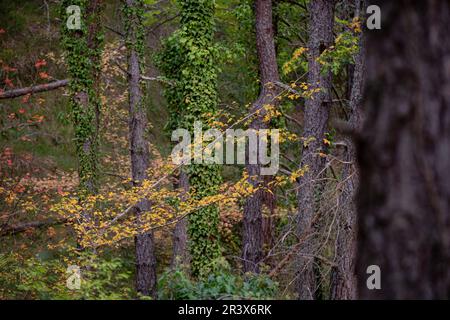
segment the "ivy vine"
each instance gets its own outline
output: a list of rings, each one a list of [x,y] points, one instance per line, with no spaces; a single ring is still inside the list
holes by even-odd
[[[214,10],[215,4],[213,0],[184,0],[179,2],[180,8],[180,29],[166,40],[164,51],[160,54],[158,59],[160,69],[173,84],[165,90],[170,116],[166,129],[171,131],[177,128],[186,128],[192,132],[194,121],[202,121],[204,128],[209,121],[217,112],[217,68],[215,64],[217,50],[213,43],[214,27]],[[188,230],[191,259],[191,270],[194,276],[204,277],[215,268],[215,263],[221,255],[218,226],[219,222],[218,206],[212,205],[201,209],[189,216]],[[219,165],[191,165],[186,168],[189,179],[191,193],[198,199],[216,194],[222,181],[221,172]]]
[[[78,159],[78,170],[81,192],[95,193],[98,187],[97,183],[98,177],[98,117],[101,103],[99,95],[98,80],[101,69],[101,61],[103,34],[100,25],[100,9],[88,8],[89,0],[63,0],[60,7],[62,20],[61,41],[62,45],[65,50],[65,60],[70,78],[69,88],[71,113],[75,134],[76,151]],[[66,23],[68,16],[66,8],[71,5],[78,5],[81,10],[81,29],[68,29]],[[98,27],[94,28],[89,29],[92,24]]]

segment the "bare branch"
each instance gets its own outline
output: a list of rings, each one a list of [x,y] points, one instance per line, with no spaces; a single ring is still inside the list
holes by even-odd
[[[16,225],[7,225],[2,228],[0,232],[0,237],[21,233],[27,231],[25,230],[40,228],[44,228],[56,225],[63,224],[68,221],[66,220],[68,219],[51,219],[47,220],[37,221],[28,222]]]
[[[50,83],[33,86],[22,88],[5,91],[0,93],[0,99],[9,99],[14,98],[25,95],[48,91],[56,89],[62,87],[66,86],[69,82],[68,78],[63,80],[58,80]]]

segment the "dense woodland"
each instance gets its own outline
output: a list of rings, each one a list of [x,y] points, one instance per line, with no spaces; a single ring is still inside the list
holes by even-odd
[[[450,293],[450,3],[445,0],[416,1],[408,0],[39,0],[0,1],[0,299],[292,299],[309,300],[386,299],[449,299]],[[233,163],[175,162],[173,133],[180,127],[195,135],[198,123],[216,134],[198,143],[195,137],[189,148],[214,157],[224,150]],[[279,147],[276,174],[267,174],[268,159],[250,160],[256,139],[233,137],[230,141],[244,145],[243,155],[227,144],[223,150],[216,145],[232,128],[272,134],[265,145],[258,140],[256,151],[274,155]]]

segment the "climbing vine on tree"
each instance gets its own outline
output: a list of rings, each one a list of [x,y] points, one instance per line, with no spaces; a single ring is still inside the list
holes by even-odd
[[[125,40],[126,42],[126,46],[129,51],[134,50],[138,53],[140,59],[143,60],[144,58],[144,52],[145,46],[144,42],[145,38],[145,34],[143,21],[134,21],[135,19],[142,20],[145,15],[144,5],[144,1],[140,0],[135,0],[133,6],[129,5],[124,5],[122,8],[124,19],[125,34],[128,35],[133,34],[133,37],[127,36]],[[143,69],[142,64],[141,65],[141,69]]]
[[[81,192],[93,193],[97,192],[98,160],[98,130],[100,103],[98,82],[101,66],[101,59],[103,36],[100,24],[101,1],[76,0],[71,2],[66,0],[61,3],[62,28],[61,35],[62,46],[65,50],[65,60],[70,80],[69,88],[70,96],[70,106],[75,135],[76,152],[78,159],[78,170]],[[80,6],[81,15],[81,24],[80,29],[69,29],[66,24],[70,14],[65,10],[72,5]]]
[[[180,8],[180,28],[165,42],[165,50],[160,56],[160,66],[165,75],[173,82],[173,86],[168,87],[165,92],[171,116],[166,129],[185,128],[193,131],[194,121],[202,121],[204,129],[216,113],[217,95],[217,68],[215,64],[216,49],[213,43],[214,25],[214,0],[188,0],[179,2]],[[201,209],[189,216],[188,231],[192,273],[201,277],[213,268],[214,262],[221,254],[218,226],[219,222],[219,212],[217,206],[213,205]],[[197,199],[216,194],[222,181],[220,169],[217,165],[205,165],[191,165],[186,168],[189,178],[191,191]]]

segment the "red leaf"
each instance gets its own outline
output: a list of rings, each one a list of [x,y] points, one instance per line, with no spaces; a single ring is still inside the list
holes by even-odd
[[[47,64],[45,60],[43,58],[42,60],[38,60],[35,64],[35,67],[38,68],[39,68],[46,65]]]
[[[45,72],[39,72],[39,77],[42,79],[48,79],[49,77],[49,75]]]
[[[8,78],[5,78],[4,80],[5,84],[11,88],[15,87],[14,86],[13,82]]]

